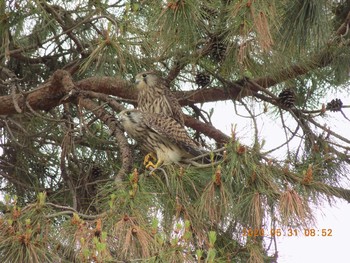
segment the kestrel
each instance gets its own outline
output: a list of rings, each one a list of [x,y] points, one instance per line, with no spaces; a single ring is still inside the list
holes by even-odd
[[[183,126],[184,126],[184,120],[182,111],[181,107],[176,98],[170,90],[166,80],[162,78],[155,72],[148,71],[140,73],[136,76],[136,86],[139,92],[138,95],[138,109],[143,112],[162,114],[162,115],[171,117]]]
[[[150,162],[146,168],[152,166],[156,168],[163,164],[178,163],[186,159],[198,156],[207,153],[197,145],[188,135],[184,127],[172,118],[164,115],[153,113],[142,112],[139,110],[133,109],[131,110],[125,110],[119,113],[119,119],[124,129],[128,134],[129,136],[137,141],[145,151],[155,153],[158,161],[155,165]]]

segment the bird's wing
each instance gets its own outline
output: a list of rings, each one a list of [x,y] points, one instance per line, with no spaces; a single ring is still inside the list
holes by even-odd
[[[167,87],[165,89],[165,95],[168,101],[170,107],[172,111],[173,118],[177,121],[183,126],[184,126],[184,119],[181,107],[177,99],[172,91]]]
[[[159,114],[143,113],[143,119],[144,123],[152,130],[164,138],[175,144],[179,146],[179,148],[194,156],[198,156],[206,152],[200,149],[197,145],[188,135],[184,127],[172,118],[167,116],[164,116]]]

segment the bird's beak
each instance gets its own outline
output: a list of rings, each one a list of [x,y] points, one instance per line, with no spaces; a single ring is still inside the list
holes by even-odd
[[[135,84],[138,85],[141,81],[141,79],[140,78],[136,78],[135,80]]]

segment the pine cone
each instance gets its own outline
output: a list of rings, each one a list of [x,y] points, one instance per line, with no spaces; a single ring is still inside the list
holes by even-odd
[[[296,100],[294,91],[290,88],[286,88],[288,89],[284,89],[278,96],[279,97],[279,101],[283,106],[287,108],[291,108],[291,107],[295,106],[295,102]]]
[[[94,165],[91,170],[91,178],[96,179],[100,178],[102,173],[102,169],[98,166]]]
[[[210,56],[215,60],[213,61],[219,62],[223,60],[224,59],[227,47],[226,46],[223,42],[217,39],[215,39],[211,47]]]
[[[342,107],[343,104],[341,100],[339,99],[333,99],[331,102],[327,103],[326,109],[331,111],[333,112],[340,111]]]
[[[203,87],[207,86],[210,82],[210,76],[202,72],[200,72],[196,74],[195,78],[195,82],[198,86]]]

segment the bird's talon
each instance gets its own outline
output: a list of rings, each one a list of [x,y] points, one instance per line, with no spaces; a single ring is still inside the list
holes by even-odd
[[[148,169],[147,165],[148,167],[151,163],[153,166],[153,163],[149,160],[156,160],[156,155],[155,157],[154,153],[151,152],[149,153],[144,157],[144,161],[143,163],[146,167]]]
[[[163,162],[158,160],[158,161],[155,165],[153,162],[149,161],[146,166],[145,166],[147,170],[151,170],[150,175],[155,175],[155,171],[161,166]]]
[[[146,164],[145,165],[146,169],[150,170],[149,169],[151,168],[156,169],[156,164],[155,164],[151,161],[150,161]]]

